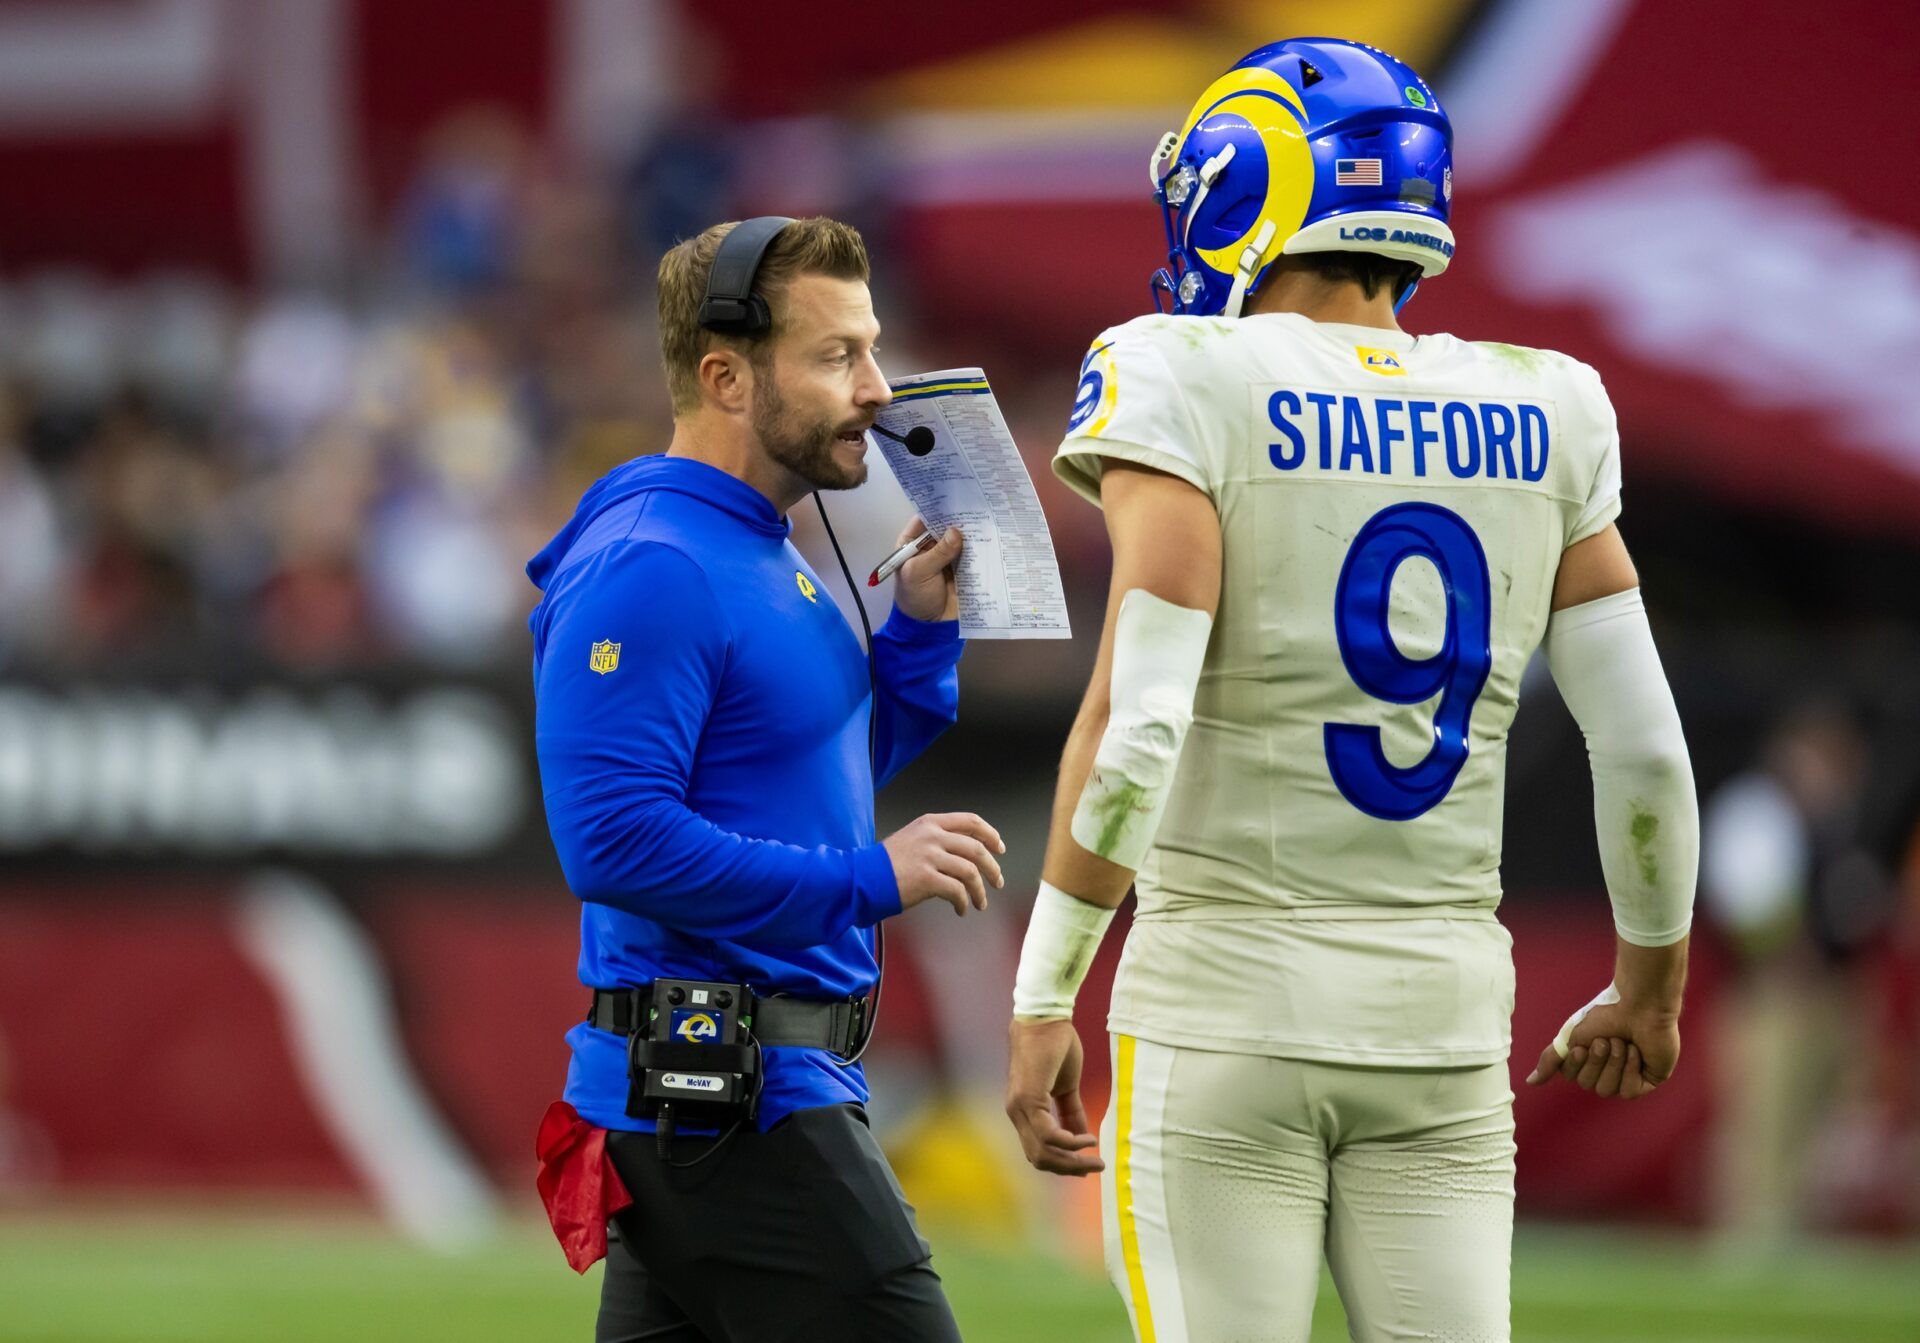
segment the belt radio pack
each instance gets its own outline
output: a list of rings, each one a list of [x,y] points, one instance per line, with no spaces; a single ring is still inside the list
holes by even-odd
[[[662,1158],[666,1158],[675,1128],[687,1124],[720,1129],[726,1136],[755,1117],[763,1079],[761,1050],[764,1045],[824,1049],[846,1065],[858,1061],[871,1034],[878,998],[815,1000],[755,995],[743,984],[663,978],[639,989],[595,990],[588,1020],[596,1029],[627,1036],[630,1080],[627,1114],[654,1121]]]
[[[753,996],[742,984],[662,979],[650,985],[645,1019],[632,1022],[629,1040],[630,1084],[627,1114],[655,1121],[663,1151],[670,1144],[674,1128],[682,1122],[724,1128],[751,1120],[757,1107],[761,1080],[761,1046],[752,1036]]]

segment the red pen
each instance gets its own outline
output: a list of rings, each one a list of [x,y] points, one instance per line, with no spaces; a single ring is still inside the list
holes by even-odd
[[[933,532],[927,531],[905,543],[873,570],[868,579],[868,587],[876,586],[894,573],[909,559],[934,545],[938,539]]]

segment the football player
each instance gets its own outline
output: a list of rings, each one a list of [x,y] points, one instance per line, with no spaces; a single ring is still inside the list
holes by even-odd
[[[1395,314],[1453,256],[1451,126],[1432,88],[1400,60],[1355,42],[1307,38],[1257,49],[1213,83],[1151,158],[1171,261],[1154,279],[1173,311],[1126,321],[1092,342],[1056,473],[1104,512],[1114,548],[1111,594],[1094,674],[1065,749],[1042,883],[1017,972],[1007,1110],[1035,1167],[1061,1174],[1102,1172],[1108,1265],[1141,1340],[1306,1339],[1323,1252],[1358,1339],[1507,1339],[1514,1145],[1507,1061],[1513,986],[1510,937],[1498,921],[1505,743],[1526,666],[1539,646],[1589,745],[1599,847],[1618,934],[1614,980],[1545,1047],[1530,1082],[1565,1076],[1605,1096],[1646,1096],[1674,1070],[1699,827],[1688,754],[1617,519],[1621,473],[1614,413],[1593,369],[1555,352],[1404,332]],[[1097,1141],[1077,1094],[1082,1058],[1070,1011],[1102,934],[1130,884],[1139,896],[1111,1001],[1114,1094]]]

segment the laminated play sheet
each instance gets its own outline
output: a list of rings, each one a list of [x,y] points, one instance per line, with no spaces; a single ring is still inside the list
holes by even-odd
[[[981,368],[922,373],[891,382],[893,401],[880,412],[872,432],[891,469],[931,531],[939,532],[958,524],[967,542],[955,571],[961,633],[966,638],[1070,638],[1067,609],[1052,540],[1035,489]]]

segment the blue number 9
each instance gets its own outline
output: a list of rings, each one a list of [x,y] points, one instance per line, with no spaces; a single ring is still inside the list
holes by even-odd
[[[1445,798],[1468,756],[1467,731],[1472,709],[1488,678],[1492,664],[1489,568],[1478,537],[1461,517],[1435,504],[1409,502],[1382,509],[1361,529],[1346,557],[1335,594],[1335,626],[1343,663],[1356,684],[1370,696],[1402,705],[1440,697],[1433,721],[1433,749],[1418,763],[1404,768],[1389,762],[1382,749],[1380,728],[1338,723],[1324,724],[1325,750],[1332,779],[1344,797],[1363,812],[1386,820],[1405,821],[1421,816]],[[1416,556],[1427,558],[1437,570],[1448,600],[1447,622],[1442,647],[1431,658],[1409,659],[1395,646],[1388,625],[1392,581],[1401,564]]]

